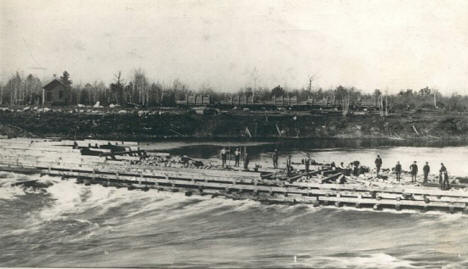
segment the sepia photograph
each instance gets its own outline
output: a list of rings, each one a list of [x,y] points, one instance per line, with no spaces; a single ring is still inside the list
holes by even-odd
[[[0,268],[313,268],[346,269],[375,268],[468,269],[468,0],[33,0],[0,0]]]

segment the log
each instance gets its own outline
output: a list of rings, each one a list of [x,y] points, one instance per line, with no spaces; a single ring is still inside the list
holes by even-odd
[[[323,178],[321,182],[324,183],[329,183],[334,180],[343,175],[341,173],[337,173],[335,174],[334,174],[325,178]]]

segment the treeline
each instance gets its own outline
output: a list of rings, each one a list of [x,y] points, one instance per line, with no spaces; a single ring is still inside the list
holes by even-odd
[[[436,90],[428,87],[419,90],[407,89],[401,90],[396,94],[387,94],[378,89],[371,93],[365,93],[353,87],[340,86],[330,89],[312,88],[309,83],[309,88],[293,89],[284,88],[279,85],[271,89],[263,87],[253,88],[249,87],[243,88],[234,93],[223,92],[207,87],[200,89],[193,89],[179,80],[175,80],[169,85],[158,82],[150,81],[142,70],[136,70],[128,81],[123,80],[121,72],[116,73],[113,82],[108,85],[102,82],[98,82],[82,84],[73,84],[69,74],[66,70],[58,79],[63,81],[69,89],[69,98],[68,105],[95,105],[98,101],[101,105],[140,106],[145,107],[176,106],[178,100],[183,100],[189,95],[209,95],[213,104],[227,100],[231,97],[241,95],[249,98],[253,96],[256,103],[265,103],[275,98],[293,96],[297,97],[297,102],[302,103],[332,105],[341,107],[344,111],[359,106],[372,106],[378,108],[383,112],[388,112],[410,110],[426,110],[437,109],[447,111],[466,111],[468,107],[468,96],[453,93],[447,96],[443,95]],[[7,82],[0,85],[0,105],[4,106],[27,105],[34,105],[38,106],[42,104],[42,87],[50,81],[42,81],[32,74],[25,76],[17,72],[9,78]]]
[[[41,102],[42,98],[42,83],[40,79],[31,74],[25,77],[21,76],[18,72],[9,79],[5,85],[0,85],[0,104],[3,105],[31,104],[37,104]]]

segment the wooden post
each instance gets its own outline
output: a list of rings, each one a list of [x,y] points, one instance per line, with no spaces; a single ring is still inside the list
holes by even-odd
[[[360,208],[361,206],[361,205],[360,201],[356,203],[355,202],[355,206],[356,208]],[[358,198],[359,200],[362,200],[362,195],[360,194],[359,193]]]
[[[335,201],[335,205],[336,207],[340,207],[341,206],[341,202],[339,201],[341,197],[341,194],[339,193],[338,192],[336,196],[337,200]]]

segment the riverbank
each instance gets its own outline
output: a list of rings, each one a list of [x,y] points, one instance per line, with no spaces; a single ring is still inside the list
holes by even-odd
[[[57,112],[36,113],[32,112],[0,112],[0,135],[11,137],[56,137],[72,139],[77,138],[87,138],[142,141],[149,141],[162,139],[251,139],[262,140],[318,138],[325,139],[329,138],[340,139],[361,139],[365,138],[395,140],[436,141],[453,141],[461,143],[468,142],[468,117],[463,114],[440,114],[426,113],[399,115],[391,115],[387,117],[382,117],[374,114],[344,116],[337,114],[285,113],[268,114],[264,113],[203,115],[191,113],[126,113],[88,114]]]

